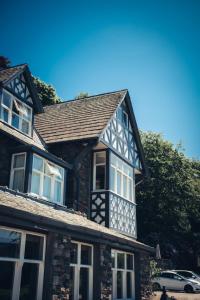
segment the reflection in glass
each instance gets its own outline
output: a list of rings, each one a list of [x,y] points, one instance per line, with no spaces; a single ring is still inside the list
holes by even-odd
[[[100,166],[96,166],[96,187],[97,191],[99,189],[105,189],[105,165],[98,165]]]
[[[89,272],[88,268],[81,268],[80,271],[80,277],[79,294],[79,299],[84,300],[88,300],[89,284]]]
[[[91,265],[91,247],[86,245],[81,245],[81,264],[86,265]]]
[[[70,263],[78,264],[77,263],[78,248],[78,244],[74,243],[71,244],[70,257]]]
[[[20,249],[21,235],[20,233],[13,231],[6,230],[4,229],[0,229],[0,257],[5,257],[18,258],[19,256]]]
[[[26,259],[42,260],[43,258],[43,246],[44,238],[40,236],[28,234],[26,236],[25,254],[25,256]]]
[[[125,265],[124,264],[124,253],[117,253],[117,268],[119,268],[123,269]]]
[[[18,169],[14,170],[13,177],[13,184],[12,188],[17,191],[23,192],[24,188],[24,169],[22,169],[16,170]]]
[[[36,300],[37,292],[38,274],[38,264],[28,263],[24,263],[23,266],[22,271],[21,282],[20,295],[19,300]]]
[[[14,269],[15,263],[13,262],[0,261],[0,299],[5,300],[11,300],[12,298],[12,292],[14,273]]]
[[[123,298],[123,272],[121,271],[117,271],[117,298]]]
[[[127,269],[132,270],[133,270],[133,255],[129,254],[127,254]]]
[[[132,274],[129,272],[127,272],[127,281],[126,279],[127,287],[127,298],[131,298],[132,296],[131,287],[132,289],[132,278],[131,280]]]

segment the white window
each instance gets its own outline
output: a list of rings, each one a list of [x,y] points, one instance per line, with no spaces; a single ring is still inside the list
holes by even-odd
[[[92,300],[93,298],[93,246],[88,244],[76,242],[72,242],[71,247],[71,253],[70,257],[71,261],[70,266],[70,278],[73,285],[72,288],[72,294],[70,300],[84,299],[85,300]]]
[[[32,110],[29,106],[22,102],[7,91],[3,90],[2,97],[2,99],[0,99],[0,119],[22,132],[28,135],[31,135],[32,121]]]
[[[110,174],[110,188],[113,192],[126,199],[134,202],[134,173],[133,168],[129,166],[129,165],[112,153],[111,153]]]
[[[31,193],[34,194],[38,195],[47,200],[57,203],[63,204],[63,200],[64,178],[64,169],[39,156],[35,154],[34,153],[33,158],[32,176],[31,185]]]
[[[45,236],[43,235],[21,230],[8,228],[0,226],[0,299],[9,300],[31,299],[38,300],[42,300],[44,266],[45,252]]]
[[[10,182],[10,188],[17,191],[24,192],[24,181],[25,175],[26,157],[26,153],[16,153],[18,154],[13,154],[12,159],[11,165]]]
[[[115,300],[123,300],[121,299],[130,300],[134,300],[135,298],[135,286],[134,265],[134,255],[130,253],[116,250],[112,250],[111,252],[112,260],[112,270],[113,284],[112,299]]]
[[[106,153],[105,151],[101,151],[99,152],[95,152],[94,155],[94,163],[93,180],[93,190],[104,190],[106,187]]]

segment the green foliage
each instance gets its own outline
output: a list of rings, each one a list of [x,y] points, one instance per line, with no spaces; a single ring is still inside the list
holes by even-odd
[[[10,62],[8,58],[4,56],[0,56],[0,68],[6,68],[10,66]]]
[[[154,260],[152,260],[154,259],[150,260],[150,275],[152,276],[160,272],[161,270],[162,269],[158,267],[158,263]]]
[[[160,134],[148,132],[142,134],[142,141],[144,149],[146,161],[150,172],[150,178],[137,187],[138,219],[138,236],[145,242],[154,246],[159,243],[161,247],[161,255],[167,258],[171,258],[179,265],[183,267],[183,263],[186,266],[196,265],[196,255],[199,251],[200,241],[200,161],[189,160],[180,150],[180,145],[175,147],[169,142],[164,140]]]
[[[40,79],[33,76],[32,76],[38,95],[39,98],[42,103],[43,106],[50,105],[61,102],[61,100],[57,95],[55,90],[52,86],[52,85],[46,83],[40,80]]]
[[[79,99],[88,97],[90,95],[86,92],[80,92],[75,98],[75,99]]]

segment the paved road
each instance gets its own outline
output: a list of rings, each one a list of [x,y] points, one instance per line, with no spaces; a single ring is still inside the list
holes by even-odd
[[[178,293],[180,292],[167,292],[168,296],[175,296],[173,297],[177,300],[200,300],[200,293],[196,294]],[[154,295],[153,300],[160,300],[161,292],[155,292],[155,297]]]

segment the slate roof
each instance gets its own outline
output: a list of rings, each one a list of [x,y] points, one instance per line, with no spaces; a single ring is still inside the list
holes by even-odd
[[[92,138],[98,138],[114,113],[117,107],[125,97],[127,90],[122,90],[115,92],[97,95],[52,105],[44,107],[44,113],[35,116],[35,126],[39,133],[47,144],[57,142],[78,140]]]
[[[5,83],[12,78],[15,77],[16,74],[20,71],[25,70],[23,69],[27,66],[26,64],[22,64],[22,65],[15,66],[0,70],[0,82],[4,84]]]
[[[46,149],[43,142],[42,141],[40,137],[35,129],[33,129],[33,138],[30,137],[20,132],[14,128],[13,128],[7,124],[4,124],[0,119],[0,131],[1,131],[9,135],[10,136],[14,137],[22,142],[23,144],[28,145],[35,146],[45,151],[46,151]]]
[[[12,191],[4,187],[0,187],[0,213],[4,209],[8,210],[10,208],[15,210],[16,212],[19,211],[43,218],[46,222],[46,220],[51,220],[63,225],[66,226],[66,231],[69,225],[72,229],[72,227],[78,231],[81,229],[86,230],[94,234],[96,232],[100,233],[103,237],[109,239],[109,237],[115,237],[117,242],[119,240],[145,250],[154,252],[153,248],[152,248],[129,237],[123,235],[119,233],[114,230],[107,228],[87,219],[87,218],[77,213],[64,210],[57,209],[53,207],[36,201],[22,193],[17,193],[17,191],[14,195]]]

